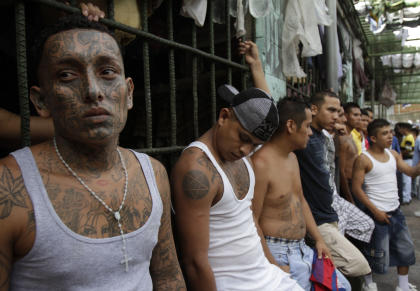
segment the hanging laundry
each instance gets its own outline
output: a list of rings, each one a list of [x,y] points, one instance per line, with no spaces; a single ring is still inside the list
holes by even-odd
[[[121,0],[117,1],[114,1],[114,17],[115,21],[119,22],[125,25],[138,29],[142,29],[142,22],[139,4],[139,2],[135,0]],[[124,46],[129,44],[133,40],[137,37],[134,34],[122,31],[123,30],[115,30],[115,37],[119,40],[120,44]],[[164,0],[147,0],[147,16],[149,17],[161,4]],[[97,3],[101,3],[101,2],[105,4],[106,0],[97,1]]]
[[[251,15],[255,18],[263,17],[265,16],[273,9],[272,0],[249,0],[249,10]]]
[[[228,0],[213,0],[213,22],[216,23],[221,24],[225,24],[226,14],[226,1]]]
[[[236,38],[239,38],[246,34],[245,25],[245,14],[244,7],[242,1],[243,0],[237,0],[237,11],[236,9],[237,15],[235,24],[236,32]]]
[[[183,0],[183,6],[181,7],[180,14],[181,15],[185,17],[188,17],[193,19],[196,25],[202,27],[204,24],[206,16],[207,10],[207,0]]]
[[[299,43],[302,43],[302,57],[308,57],[322,54],[322,47],[318,29],[318,24],[325,25],[331,24],[331,20],[329,16],[326,12],[325,0],[296,0],[288,2],[286,9],[282,35],[282,62],[283,72],[286,77],[290,77],[294,76],[299,77],[304,77],[306,76],[299,64],[297,56],[298,47]]]

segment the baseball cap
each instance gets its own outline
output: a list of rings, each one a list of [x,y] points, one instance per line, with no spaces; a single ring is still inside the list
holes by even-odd
[[[253,87],[240,92],[232,86],[227,84],[224,84],[219,87],[217,91],[219,96],[224,100],[229,103],[240,123],[245,129],[256,137],[264,141],[268,140],[277,128],[279,123],[278,114],[274,100],[265,91]]]

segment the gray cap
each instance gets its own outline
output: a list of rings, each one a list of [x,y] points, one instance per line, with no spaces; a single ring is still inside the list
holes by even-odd
[[[245,129],[256,137],[264,141],[268,140],[278,127],[279,122],[278,113],[273,99],[263,90],[256,88],[250,88],[240,92],[232,86],[227,84],[219,86],[218,93],[221,98],[228,102],[233,109],[240,123]]]

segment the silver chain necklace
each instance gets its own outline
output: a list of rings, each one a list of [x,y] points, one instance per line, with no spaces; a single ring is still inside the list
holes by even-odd
[[[81,185],[85,187],[91,195],[99,201],[106,209],[112,213],[118,224],[119,229],[123,244],[122,250],[124,259],[121,262],[121,264],[125,264],[125,271],[128,272],[128,262],[133,259],[128,258],[126,247],[126,241],[120,220],[121,218],[120,212],[124,205],[126,197],[128,185],[128,175],[124,160],[120,151],[117,146],[117,151],[124,171],[125,177],[125,182],[123,199],[117,211],[115,211],[105,203],[105,201],[98,196],[72,169],[66,162],[60,153],[58,149],[55,136],[54,135],[53,141],[54,147],[57,154],[59,158],[63,164],[74,177],[79,181]]]

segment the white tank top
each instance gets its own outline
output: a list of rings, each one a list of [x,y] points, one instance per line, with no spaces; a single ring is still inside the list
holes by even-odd
[[[365,192],[374,205],[380,210],[387,212],[395,210],[399,207],[399,200],[397,184],[396,173],[397,168],[395,159],[391,152],[386,148],[385,151],[389,157],[388,162],[379,162],[367,151],[363,152],[372,162],[373,165],[372,170],[365,174],[364,185]]]
[[[240,290],[244,291],[249,290],[259,290],[263,291],[278,290],[302,290],[297,284],[288,274],[269,262],[264,253],[260,239],[255,225],[251,208],[251,204],[254,192],[255,178],[253,170],[246,158],[242,159],[248,170],[250,183],[247,195],[242,199],[238,199],[226,175],[213,156],[208,148],[204,143],[195,141],[186,148],[193,147],[199,148],[206,154],[217,170],[222,179],[224,190],[222,198],[214,205],[210,209],[209,236],[209,243],[208,258],[216,280],[217,290],[229,291]]]

